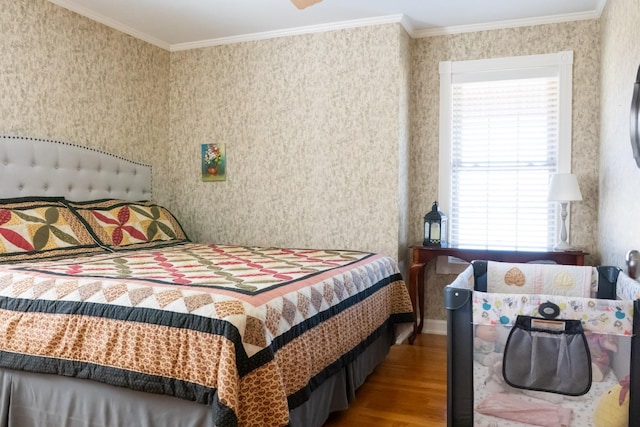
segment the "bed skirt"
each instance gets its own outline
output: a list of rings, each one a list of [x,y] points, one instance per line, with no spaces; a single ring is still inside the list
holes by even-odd
[[[168,396],[141,392],[92,381],[49,374],[40,374],[0,368],[0,427],[118,427],[125,426],[152,427],[214,427],[210,408],[204,405]],[[362,385],[366,378],[387,355],[394,338],[393,331],[390,327],[388,333],[378,338],[355,360],[316,388],[308,401],[290,411],[290,427],[319,427],[323,425],[330,413],[346,409],[355,396],[356,389]]]

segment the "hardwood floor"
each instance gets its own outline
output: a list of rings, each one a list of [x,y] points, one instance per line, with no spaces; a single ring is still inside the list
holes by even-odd
[[[403,344],[393,346],[387,358],[367,379],[364,385],[357,391],[355,400],[348,410],[332,414],[323,427],[439,427],[446,426],[446,336],[422,334],[416,338],[414,345]]]

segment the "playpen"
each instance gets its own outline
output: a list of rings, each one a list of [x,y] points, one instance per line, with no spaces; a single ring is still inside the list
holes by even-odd
[[[634,332],[638,331],[640,284],[615,267],[584,267],[549,264],[525,264],[475,261],[445,289],[445,303],[448,314],[448,342],[447,415],[448,425],[457,427],[530,426],[620,427],[640,425],[640,375],[637,368],[638,341]]]

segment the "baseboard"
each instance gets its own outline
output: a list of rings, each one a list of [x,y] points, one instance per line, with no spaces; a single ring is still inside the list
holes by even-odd
[[[447,334],[447,322],[444,320],[426,319],[422,329],[422,333],[430,334],[445,335]]]

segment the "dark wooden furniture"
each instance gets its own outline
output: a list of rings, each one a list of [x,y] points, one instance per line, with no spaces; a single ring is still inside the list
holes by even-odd
[[[540,252],[495,250],[483,249],[470,249],[455,247],[435,247],[413,246],[409,280],[409,289],[414,311],[416,318],[413,335],[409,339],[410,344],[421,331],[424,323],[425,283],[425,267],[439,256],[452,256],[469,262],[473,260],[488,260],[504,262],[528,262],[541,260],[552,261],[559,264],[574,265],[584,265],[584,257],[587,253],[580,251],[538,251]]]

